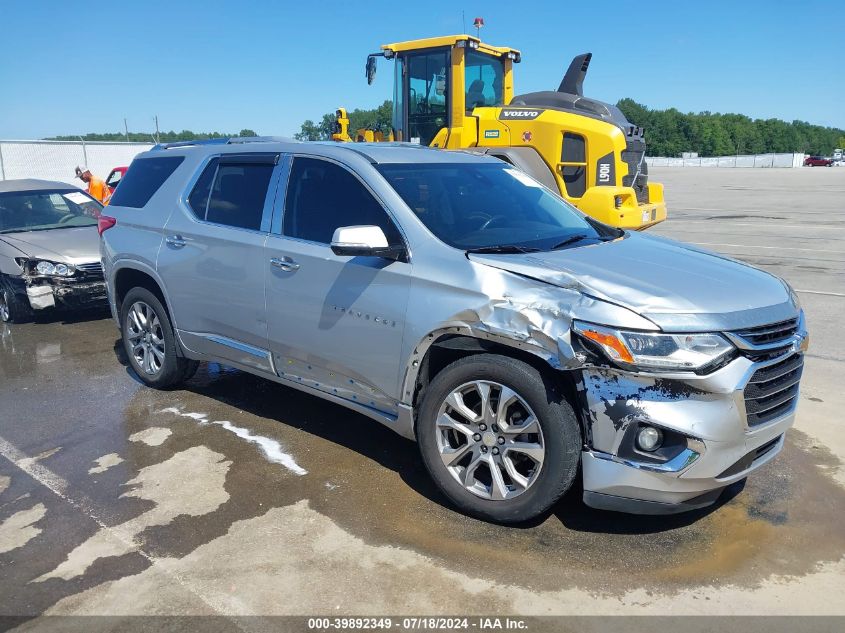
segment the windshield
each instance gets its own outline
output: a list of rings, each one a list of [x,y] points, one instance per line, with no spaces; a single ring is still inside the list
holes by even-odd
[[[47,190],[0,193],[0,233],[57,229],[96,225],[103,206],[82,191],[69,189],[67,190]]]
[[[503,162],[497,163],[427,164],[381,164],[377,168],[427,228],[445,243],[463,250],[497,252],[525,252],[568,247],[617,237],[621,232],[588,220],[568,203],[519,170]]]

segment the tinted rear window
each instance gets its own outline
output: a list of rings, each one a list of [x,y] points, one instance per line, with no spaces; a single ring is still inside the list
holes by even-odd
[[[220,164],[219,163],[207,208],[206,221],[229,226],[253,230],[260,230],[268,187],[274,168],[274,164]]]
[[[119,206],[139,208],[144,207],[150,199],[185,158],[180,156],[162,157],[138,159],[133,161],[112,197],[110,202],[111,206]]]

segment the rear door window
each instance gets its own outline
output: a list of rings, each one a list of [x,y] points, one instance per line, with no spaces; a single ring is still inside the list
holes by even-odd
[[[270,183],[277,159],[277,155],[248,155],[244,156],[228,156],[215,159],[208,164],[188,197],[188,204],[198,219],[217,224],[252,230],[262,230],[265,206]]]
[[[194,187],[188,198],[188,202],[189,206],[198,219],[205,220],[208,206],[208,202],[212,185],[214,181],[217,169],[218,160],[215,157],[206,167]]]
[[[119,206],[137,208],[143,208],[168,178],[183,161],[185,157],[177,156],[164,156],[160,157],[136,159],[132,162],[121,182],[121,186],[115,190],[110,202],[111,206]]]

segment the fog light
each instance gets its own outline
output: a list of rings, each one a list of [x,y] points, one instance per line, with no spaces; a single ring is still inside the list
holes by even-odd
[[[638,431],[637,438],[637,444],[640,449],[648,452],[652,452],[660,448],[663,440],[663,434],[659,429],[649,426],[644,426]]]
[[[617,209],[622,207],[623,201],[623,197],[618,195],[614,197],[615,206]]]

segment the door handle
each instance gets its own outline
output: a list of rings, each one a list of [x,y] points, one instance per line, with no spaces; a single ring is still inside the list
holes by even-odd
[[[296,263],[291,257],[284,256],[280,258],[273,257],[270,260],[271,265],[281,270],[288,272],[294,272],[300,268],[300,264]]]
[[[171,235],[166,238],[166,244],[175,248],[181,248],[187,245],[187,241],[180,235]]]

